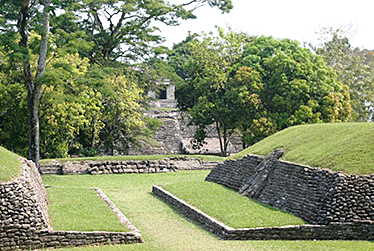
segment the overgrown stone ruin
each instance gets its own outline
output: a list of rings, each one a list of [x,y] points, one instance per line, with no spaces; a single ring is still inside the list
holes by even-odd
[[[152,118],[156,118],[163,122],[163,124],[154,134],[152,138],[154,144],[145,141],[141,142],[141,149],[132,147],[129,151],[129,155],[151,155],[174,154],[205,154],[220,155],[220,148],[218,139],[218,135],[214,126],[208,127],[207,130],[207,137],[204,141],[208,144],[204,144],[202,148],[195,149],[191,144],[191,140],[193,139],[196,127],[192,126],[187,126],[189,120],[185,117],[183,117],[181,112],[177,109],[167,110],[153,109],[143,114],[146,116]],[[242,145],[240,135],[232,135],[228,148],[228,153],[236,153],[242,150]]]
[[[127,243],[138,243],[143,242],[142,236],[137,229],[131,224],[127,224],[131,232],[106,232],[100,231],[90,232],[68,231],[54,231],[50,224],[48,209],[48,203],[47,193],[40,175],[34,163],[25,159],[21,159],[22,163],[22,172],[21,176],[9,182],[0,183],[0,250],[34,249],[45,248],[55,248],[69,246],[76,246],[104,244],[110,243],[114,244]]]
[[[374,175],[368,175],[358,176],[353,174],[347,175],[341,173],[307,166],[281,160],[277,160],[280,152],[275,152],[265,158],[260,156],[252,155],[248,155],[238,161],[230,160],[216,166],[207,177],[206,180],[221,184],[240,192],[245,196],[259,200],[259,201],[289,212],[300,217],[306,221],[313,224],[321,224],[328,225],[335,222],[343,223],[345,222],[374,221]],[[266,179],[260,179],[265,176],[263,172],[267,167],[269,171],[266,175]],[[252,190],[246,187],[256,188]],[[272,161],[268,162],[272,157]],[[254,177],[262,177],[257,179]]]
[[[75,161],[70,161],[63,163],[57,161],[53,161],[49,164],[45,164],[41,165],[40,170],[42,174],[58,174],[62,175],[79,174],[89,174],[93,175],[110,174],[135,173],[160,173],[175,172],[179,170],[194,170],[211,169],[220,162],[212,161],[203,161],[202,159],[185,156],[177,156],[173,157],[169,157],[157,160],[127,160],[119,161],[115,160],[111,161],[83,161],[79,162]]]
[[[221,239],[230,240],[268,240],[272,239],[289,240],[374,240],[374,175],[363,176],[349,175],[311,167],[290,162],[279,160],[283,152],[277,150],[265,157],[250,154],[239,160],[229,160],[216,166],[205,179],[220,184],[239,192],[243,195],[291,213],[305,220],[310,224],[295,226],[283,226],[235,229],[226,225],[176,197],[158,186],[153,186],[153,193],[188,218],[198,223],[205,229]]]

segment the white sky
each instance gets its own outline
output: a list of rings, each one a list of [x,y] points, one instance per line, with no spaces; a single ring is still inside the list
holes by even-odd
[[[175,27],[161,27],[161,33],[166,39],[164,45],[170,46],[181,41],[187,36],[188,32],[197,33],[215,31],[215,24],[224,28],[229,27],[236,31],[243,31],[251,35],[261,35],[272,36],[276,38],[290,38],[302,42],[312,42],[314,45],[318,43],[317,39],[319,36],[315,33],[323,27],[343,28],[352,25],[348,38],[353,46],[368,49],[374,49],[374,0],[262,0],[232,0],[234,7],[229,14],[221,14],[220,10],[216,8],[203,7],[196,11],[197,19],[182,21],[182,25]]]

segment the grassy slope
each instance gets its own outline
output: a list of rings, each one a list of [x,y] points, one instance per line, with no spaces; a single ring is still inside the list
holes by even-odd
[[[97,161],[116,160],[120,161],[125,160],[157,160],[162,159],[166,157],[183,156],[199,158],[203,159],[205,161],[221,161],[223,162],[226,158],[218,156],[210,155],[126,155],[122,156],[105,156],[87,157],[69,158],[65,158],[55,159],[60,162],[75,161],[83,161],[90,160]],[[40,160],[41,164],[46,164],[51,162],[53,160],[49,159]]]
[[[228,251],[232,250],[239,251],[249,251],[253,250],[260,251],[281,250],[322,251],[374,250],[374,243],[366,241],[223,241],[219,240],[189,221],[177,214],[167,205],[152,195],[152,185],[159,184],[176,184],[190,180],[201,179],[205,178],[209,171],[185,171],[177,173],[141,174],[103,175],[99,176],[81,175],[67,176],[47,175],[42,177],[46,185],[53,185],[67,187],[100,187],[104,192],[141,232],[145,240],[143,244],[71,248],[67,248],[63,250],[109,250],[114,251],[139,250],[161,251],[168,250],[174,251],[207,250]]]
[[[236,192],[223,186],[210,182],[205,182],[203,177],[196,177],[195,179],[163,186],[167,190],[179,198],[198,208],[209,215],[231,227],[236,228],[268,227],[275,226],[298,225],[306,224],[303,220],[290,214],[264,204],[252,200],[240,195]]]
[[[282,159],[315,167],[327,168],[336,171],[342,171],[346,173],[363,174],[374,174],[374,123],[335,123],[333,124],[317,124],[297,126],[288,128],[269,137],[259,142],[232,157],[236,159],[240,158],[250,153],[264,156],[276,149],[284,149],[285,153]]]
[[[19,160],[17,155],[0,146],[0,182],[4,182],[12,180],[14,178],[19,176],[21,171],[21,164]]]

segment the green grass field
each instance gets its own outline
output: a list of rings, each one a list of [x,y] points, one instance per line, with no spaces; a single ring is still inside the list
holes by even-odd
[[[0,182],[4,182],[9,181],[19,176],[21,172],[21,163],[18,158],[20,157],[17,155],[0,146]]]
[[[152,185],[168,184],[170,185],[179,184],[195,180],[203,180],[210,171],[183,171],[176,173],[138,174],[104,175],[97,176],[85,175],[59,176],[55,175],[50,175],[42,176],[45,185],[52,185],[62,187],[99,187],[141,232],[146,242],[142,244],[90,247],[81,247],[67,248],[62,250],[124,250],[187,251],[212,250],[227,251],[229,250],[242,251],[299,250],[303,251],[358,250],[374,250],[374,243],[366,241],[222,241],[214,237],[206,231],[201,229],[193,223],[180,216],[165,203],[161,201],[151,194]]]
[[[241,152],[231,158],[238,159],[250,153],[264,156],[276,149],[284,149],[285,153],[281,159],[315,167],[326,168],[335,171],[342,171],[346,173],[362,175],[374,173],[374,123],[333,123],[329,124],[317,124],[296,126],[288,128],[273,135],[255,144]]]
[[[48,197],[51,203],[48,209],[52,221],[51,223],[54,230],[77,231],[101,231],[128,232],[129,230],[125,225],[121,224],[116,216],[110,209],[106,203],[102,200],[100,198],[94,190],[86,188],[71,188],[47,187]]]

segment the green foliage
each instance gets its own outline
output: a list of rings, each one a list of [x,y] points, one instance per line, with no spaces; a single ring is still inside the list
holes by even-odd
[[[210,171],[184,171],[179,173],[145,174],[103,175],[99,176],[83,175],[66,176],[56,175],[46,175],[42,176],[45,185],[49,186],[72,187],[91,187],[93,186],[100,187],[113,202],[140,231],[146,243],[138,244],[131,244],[107,246],[89,247],[79,247],[79,250],[150,250],[154,251],[175,250],[181,251],[194,250],[198,251],[213,250],[225,251],[230,250],[240,251],[259,250],[267,251],[276,250],[281,250],[285,251],[289,250],[306,251],[310,250],[323,251],[333,251],[372,250],[374,247],[374,243],[369,241],[273,241],[269,240],[265,241],[222,241],[213,236],[186,219],[180,216],[165,203],[155,197],[151,193],[151,186],[157,184],[173,184],[202,181]],[[74,247],[72,248],[66,248],[61,250],[75,250],[78,248]]]
[[[216,219],[220,220],[229,227],[238,228],[273,227],[274,226],[299,225],[307,224],[302,219],[277,209],[240,195],[236,192],[223,186],[211,182],[207,182],[202,179],[201,180],[176,183],[163,186],[163,187],[177,197],[185,201],[191,205],[201,210]]]
[[[153,54],[152,47],[163,41],[163,37],[157,34],[159,28],[155,25],[162,23],[166,25],[174,26],[179,24],[179,20],[195,18],[193,13],[195,9],[205,5],[213,7],[217,7],[224,12],[228,12],[233,8],[231,0],[196,0],[181,2],[173,4],[163,0],[155,1],[145,1],[141,0],[131,1],[110,0],[92,1],[82,1],[76,0],[65,3],[58,3],[67,11],[63,14],[53,20],[54,29],[64,31],[66,34],[80,30],[85,32],[84,39],[93,47],[88,51],[81,51],[85,56],[89,56],[91,61],[101,65],[106,64],[111,64],[118,60],[130,62],[144,58],[146,55]]]
[[[16,76],[13,75],[14,71],[11,71],[9,75],[1,74],[0,72],[0,108],[1,106],[0,115],[0,144],[22,156],[27,156],[28,150],[28,118],[27,105],[25,100],[26,94],[24,91],[22,83],[18,82]]]
[[[260,107],[264,116],[271,124],[275,131],[283,129],[289,126],[307,123],[332,122],[348,121],[350,113],[350,104],[348,88],[340,83],[331,68],[327,67],[322,58],[311,53],[310,50],[300,47],[298,42],[287,39],[277,40],[271,37],[254,37],[251,42],[247,43],[244,53],[244,64],[252,68],[261,74],[261,80],[263,87],[260,97],[261,103]]]
[[[90,155],[97,153],[99,148],[126,153],[130,145],[138,145],[137,137],[149,138],[158,124],[143,118],[141,105],[146,103],[146,94],[153,79],[147,79],[148,76],[132,77],[128,66],[138,60],[143,61],[152,54],[163,54],[166,48],[152,48],[162,41],[162,37],[155,34],[159,29],[153,26],[160,22],[169,25],[178,25],[178,20],[193,18],[195,9],[205,5],[218,8],[227,13],[232,7],[231,0],[194,0],[176,4],[163,1],[121,1],[117,0],[89,1],[72,0],[68,1],[55,0],[51,1],[1,1],[0,10],[0,27],[2,31],[0,35],[0,108],[0,143],[25,156],[29,149],[29,157],[38,163],[40,146],[43,157],[65,157],[69,154]],[[152,65],[150,73],[174,80],[179,78],[159,60],[148,64]],[[43,19],[42,9],[46,9],[45,16],[49,13],[50,18]],[[30,150],[25,144],[30,139]],[[50,23],[50,33],[45,29]],[[29,137],[25,134],[29,129]],[[49,34],[48,41],[44,38]],[[41,109],[39,123],[39,109]],[[36,66],[41,67],[38,71]]]
[[[368,109],[374,102],[374,59],[372,50],[361,49],[352,47],[345,33],[347,31],[340,29],[334,29],[330,27],[328,28],[323,28],[320,33],[321,44],[318,46],[311,46],[316,53],[322,56],[329,66],[332,67],[338,76],[338,80],[350,87],[349,92],[353,109],[352,120],[357,121],[368,121],[373,112]]]
[[[110,209],[106,203],[102,200],[100,198],[94,190],[86,188],[69,188],[51,187],[47,189],[50,206],[48,207],[48,211],[52,220],[51,224],[54,230],[69,231],[102,231],[125,232],[129,231],[127,227],[119,222],[118,218]]]
[[[4,182],[9,181],[19,176],[21,172],[21,163],[18,158],[20,157],[1,146],[0,147],[0,182]]]
[[[337,77],[333,70],[327,66],[322,57],[314,54],[309,50],[301,47],[298,42],[287,39],[278,40],[271,37],[250,37],[245,34],[239,34],[230,31],[226,33],[219,28],[219,37],[215,37],[211,34],[203,36],[200,41],[194,34],[178,45],[174,46],[174,53],[169,58],[169,62],[184,81],[178,85],[176,93],[180,109],[190,115],[192,124],[198,127],[194,138],[201,143],[205,137],[205,129],[207,125],[215,124],[218,132],[222,137],[223,141],[221,150],[222,154],[226,154],[226,146],[231,134],[237,129],[242,133],[243,147],[253,144],[277,131],[293,125],[309,123],[332,122],[343,122],[349,120],[351,111],[349,88],[338,81]]]
[[[222,156],[226,155],[227,147],[230,137],[234,132],[236,128],[240,113],[233,112],[239,107],[238,102],[246,102],[252,104],[255,99],[248,98],[249,93],[246,88],[241,88],[239,82],[231,79],[237,69],[242,56],[242,49],[244,42],[249,38],[244,34],[238,34],[231,32],[225,34],[222,29],[219,29],[219,37],[214,37],[213,34],[205,35],[201,41],[197,39],[193,39],[186,43],[184,41],[180,46],[180,48],[176,47],[176,53],[172,56],[170,60],[174,66],[177,61],[182,63],[180,72],[180,76],[184,78],[185,82],[177,86],[176,91],[176,96],[179,108],[189,114],[191,118],[189,124],[197,126],[195,137],[198,144],[203,142],[205,136],[205,127],[211,124],[215,125],[219,134]],[[184,53],[187,49],[188,53]],[[250,75],[250,69],[248,69]]]
[[[282,159],[315,167],[331,169],[335,171],[341,171],[350,174],[365,175],[374,174],[374,169],[373,165],[374,157],[372,154],[374,147],[372,143],[374,136],[374,123],[332,123],[330,124],[324,124],[304,125],[291,127],[277,133],[253,145],[232,157],[235,159],[241,158],[249,153],[261,155],[265,156],[276,149],[283,149],[285,152]]]

